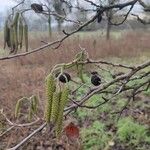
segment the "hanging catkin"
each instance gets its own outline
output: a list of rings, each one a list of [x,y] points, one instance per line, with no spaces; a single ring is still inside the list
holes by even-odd
[[[55,127],[56,135],[57,138],[60,138],[62,130],[63,122],[63,116],[64,108],[66,105],[68,100],[69,90],[66,86],[62,91],[62,92],[59,105],[59,111],[58,116]]]
[[[78,62],[82,61],[80,62],[84,61],[84,59],[85,55],[83,51],[81,52],[76,55],[76,59],[78,59],[78,61],[76,65],[77,69],[77,74],[80,79],[81,79],[82,83],[85,83],[83,76],[83,72],[84,68],[83,64],[78,64]]]
[[[26,52],[28,52],[28,25],[26,23],[23,27],[24,35],[24,40],[25,44]]]
[[[52,106],[51,117],[51,121],[55,124],[57,120],[59,113],[59,105],[61,96],[61,92],[55,92],[53,95],[53,101]]]
[[[15,47],[14,45],[15,49],[15,53],[17,53],[18,49],[18,23],[19,15],[18,11],[15,15],[13,22],[13,26],[12,24],[13,28],[14,32],[13,31],[14,35],[14,41]]]
[[[55,91],[56,87],[53,75],[51,74],[49,74],[46,78],[46,101],[45,116],[46,122],[49,123],[51,118],[52,103],[53,98],[53,94]]]
[[[18,42],[20,46],[20,50],[22,48],[23,36],[23,24],[22,17],[20,17],[19,20],[19,29],[18,38]]]
[[[8,20],[5,21],[4,30],[4,50],[6,47],[6,43],[8,47],[10,47],[10,43],[11,45],[10,40],[10,30],[8,26]]]

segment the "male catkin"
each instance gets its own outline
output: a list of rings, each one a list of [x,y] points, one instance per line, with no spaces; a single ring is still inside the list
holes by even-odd
[[[13,22],[14,38],[15,49],[15,53],[17,53],[18,49],[18,23],[19,15],[18,11],[15,15]]]
[[[34,113],[33,112],[32,105],[30,105],[28,115],[28,121],[31,121],[32,118]]]
[[[38,98],[34,95],[32,96],[31,97],[31,106],[33,113],[37,113],[38,103]]]
[[[17,101],[15,108],[15,117],[17,118],[19,115],[22,101],[22,99],[21,99]]]
[[[14,32],[13,27],[10,27],[10,37],[11,49],[12,53],[13,52],[15,47],[14,36]]]
[[[47,124],[48,122],[49,124],[51,117],[52,103],[53,97],[53,93],[54,93],[56,88],[55,81],[55,80],[52,74],[49,74],[46,78],[46,102],[45,115],[44,113]]]
[[[28,25],[26,23],[23,27],[24,34],[24,38],[25,44],[26,52],[28,52]]]
[[[8,26],[8,20],[5,21],[4,30],[4,50],[6,47],[6,43],[9,48],[10,46],[10,30]]]
[[[23,22],[21,16],[19,19],[19,28],[18,41],[20,46],[20,50],[22,48],[23,36]]]
[[[51,121],[55,124],[57,120],[59,113],[59,105],[61,96],[61,92],[55,92],[53,95],[52,109],[51,114]]]
[[[83,64],[78,64],[76,65],[77,69],[77,74],[80,79],[81,79],[82,83],[85,83],[83,76],[83,71],[84,67]],[[77,58],[80,63],[80,61],[84,61],[85,57],[84,52],[81,52],[76,55],[76,60]]]
[[[15,23],[16,25],[18,23],[19,15],[20,15],[19,12],[16,12],[12,25],[13,27]]]
[[[59,138],[60,138],[62,130],[63,122],[63,116],[64,108],[67,103],[68,100],[69,90],[66,86],[62,91],[62,92],[59,105],[59,110],[58,117],[56,123],[55,129],[56,133],[56,137]]]

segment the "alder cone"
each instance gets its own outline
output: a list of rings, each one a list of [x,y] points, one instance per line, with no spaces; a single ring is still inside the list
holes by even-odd
[[[101,83],[101,79],[98,74],[97,72],[92,72],[91,75],[92,73],[91,82],[94,86],[99,86]]]
[[[34,4],[31,4],[31,8],[37,13],[39,13],[43,11],[43,9],[42,5],[36,3],[32,3]]]
[[[58,75],[60,74],[60,72],[55,75],[57,77],[59,76],[59,77],[59,81],[63,83],[69,82],[71,80],[71,76],[67,73],[65,73],[65,72],[60,75],[60,76]]]

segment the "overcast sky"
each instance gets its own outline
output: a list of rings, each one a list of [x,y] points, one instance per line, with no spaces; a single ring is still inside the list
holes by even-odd
[[[3,12],[9,10],[11,7],[15,5],[15,4],[16,3],[11,0],[0,0],[0,12]],[[137,7],[134,9],[136,12],[141,10],[140,7]],[[97,0],[92,0],[95,1]],[[39,1],[40,0],[38,0],[38,1]],[[83,0],[81,0],[81,1],[82,1]],[[145,0],[145,1],[146,1],[147,0]],[[149,1],[150,0],[148,0],[148,1]]]
[[[3,12],[9,9],[10,8],[14,5],[14,1],[13,3],[12,0],[0,0],[0,12]]]

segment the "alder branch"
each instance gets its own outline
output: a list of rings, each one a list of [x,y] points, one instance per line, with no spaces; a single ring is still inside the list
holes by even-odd
[[[1,134],[0,135],[0,139],[2,137],[14,128],[16,126],[12,126],[9,128]]]
[[[15,8],[16,8],[25,2],[25,0],[22,0],[22,1],[13,7],[12,8],[12,15],[14,15],[14,12]]]
[[[100,5],[98,5],[92,1],[90,0],[83,0],[86,2],[91,4],[91,5],[96,7],[100,7]]]
[[[80,63],[83,64],[102,64],[109,65],[115,67],[119,67],[127,69],[131,69],[131,70],[135,68],[136,67],[127,66],[129,65],[117,64],[106,61],[100,60],[95,61],[97,60],[87,59],[87,61],[83,62],[79,62],[80,65]]]
[[[77,21],[66,18],[66,16],[63,16],[55,12],[45,13],[47,12],[42,12],[42,14],[47,15],[51,15],[59,18],[60,19],[64,20],[64,21],[73,23],[79,25],[83,25],[78,21]]]
[[[121,76],[120,76],[113,80],[108,83],[104,84],[97,88],[94,88],[87,93],[84,97],[79,100],[77,101],[79,101],[78,105],[74,104],[65,109],[65,110],[67,113],[79,107],[79,105],[81,105],[88,101],[93,95],[102,93],[103,91],[107,89],[112,85],[114,85],[114,84],[119,82],[125,80],[128,82],[129,82],[129,79],[139,71],[145,68],[150,66],[150,61],[149,61],[145,63],[135,67],[132,68],[135,68],[131,70],[127,73]],[[123,90],[135,89],[136,87],[129,88],[128,86],[128,88],[124,87],[124,84],[121,89],[118,93],[125,91]],[[142,84],[144,84],[144,85],[150,82],[150,78],[149,80]],[[141,83],[139,86],[140,87],[142,87]]]
[[[136,2],[132,4],[129,10],[126,14],[124,18],[121,22],[117,23],[112,23],[110,19],[109,23],[112,25],[113,25],[117,26],[123,24],[127,19],[134,6]]]
[[[145,25],[147,24],[150,24],[150,20],[148,21],[149,20],[145,20],[141,18],[137,15],[136,14],[132,14],[132,16],[134,16],[138,19],[136,20]]]
[[[7,118],[6,114],[4,114],[3,110],[0,110],[0,114],[4,117],[10,126],[18,127],[22,127],[31,126],[35,124],[41,120],[40,118],[36,118],[38,119],[34,121],[29,123],[21,124],[14,123]]]
[[[144,7],[144,11],[150,11],[150,6],[149,6],[142,0],[138,0],[139,4],[143,7]]]
[[[64,37],[63,37],[59,40],[54,41],[49,43],[37,48],[32,50],[28,52],[12,55],[4,57],[1,57],[0,60],[5,60],[14,58],[21,57],[34,53],[41,51],[48,47],[49,47],[53,46],[57,44],[59,45],[54,48],[56,49],[61,45],[64,40],[76,33],[82,30],[82,29],[90,24],[96,20],[98,16],[103,14],[104,12],[109,10],[112,9],[117,8],[122,9],[128,6],[131,6],[135,4],[138,0],[134,0],[132,1],[120,4],[118,4],[107,6],[100,7],[98,10],[98,14],[97,12],[96,15],[95,15],[88,21],[81,25],[75,30],[69,33],[65,32],[67,31],[63,32],[66,33]]]
[[[131,66],[119,64],[115,64],[110,62],[102,61],[101,60],[95,61],[91,59],[88,59],[84,62],[80,62],[77,64],[82,64],[86,65],[91,64],[102,64],[111,66],[116,67],[120,67],[125,69],[129,69],[129,72],[118,77],[107,83],[102,84],[98,87],[94,88],[90,88],[90,89],[85,95],[85,96],[76,101],[72,100],[73,104],[65,109],[64,111],[66,116],[68,115],[75,110],[80,107],[90,109],[95,109],[103,105],[109,101],[113,98],[125,91],[130,90],[134,91],[132,92],[134,96],[139,93],[148,89],[150,85],[150,79],[149,79],[142,83],[136,86],[128,86],[127,84],[131,81],[141,79],[145,77],[148,77],[149,73],[150,72],[147,72],[142,75],[138,77],[134,77],[137,72],[145,68],[150,66],[150,61],[147,62],[143,64],[136,66]],[[134,0],[126,3],[118,4],[107,6],[100,6],[96,4],[89,0],[85,0],[85,1],[98,8],[98,13],[96,13],[93,17],[83,24],[81,24],[72,20],[70,20],[63,16],[53,13],[50,14],[53,15],[57,17],[59,17],[67,21],[80,24],[78,25],[80,26],[75,30],[69,33],[67,33],[64,29],[63,32],[65,36],[58,40],[48,43],[45,42],[43,46],[39,47],[28,52],[18,54],[0,58],[0,60],[5,60],[24,56],[44,50],[45,48],[54,46],[56,50],[60,45],[61,45],[63,41],[71,36],[76,33],[82,30],[82,29],[90,24],[96,20],[98,16],[103,14],[106,11],[116,8],[120,9],[120,10],[128,6],[131,6],[129,11],[128,12],[125,17],[125,19],[122,23],[126,20],[128,16],[135,4],[135,3],[139,1],[140,0]],[[101,103],[95,106],[86,106],[85,103],[90,100],[91,97],[96,94],[102,94],[105,93],[111,94],[111,97],[102,97],[104,101]],[[45,122],[25,138],[18,144],[14,147],[9,149],[10,150],[15,150],[22,146],[24,144],[37,133],[41,131],[47,125]],[[20,126],[18,127],[33,125],[33,122],[29,124],[15,124],[13,123],[5,116],[6,119],[10,125],[15,126]],[[110,86],[117,84],[117,89],[109,90]],[[72,92],[72,94],[76,92],[83,85],[82,85]],[[127,107],[128,103],[124,107],[121,112]]]
[[[91,109],[95,109],[103,105],[114,98],[118,95],[125,91],[129,90],[133,90],[132,94],[133,93],[135,95],[139,93],[141,91],[146,90],[149,88],[150,84],[150,78],[144,82],[136,86],[134,85],[129,87],[125,85],[132,79],[135,79],[131,77],[134,76],[137,72],[142,70],[146,68],[146,67],[150,67],[150,61],[140,65],[128,68],[129,70],[129,72],[125,74],[114,79],[108,83],[101,85],[98,87],[90,89],[91,90],[87,92],[85,96],[78,100],[77,101],[79,102],[73,101],[75,103],[65,109],[64,111],[66,116],[68,115],[75,110],[80,107],[83,108]],[[101,103],[96,106],[88,106],[82,104],[84,104],[88,101],[89,101],[92,96],[96,94],[101,94],[106,92],[109,93],[109,92],[108,88],[113,85],[122,81],[123,81],[124,81],[119,87],[117,90],[115,88],[115,92],[111,91],[112,96],[108,98],[102,97],[104,100],[105,101]],[[47,124],[44,122],[40,127],[35,130],[25,138],[18,144],[14,147],[9,149],[10,150],[15,150],[22,146],[24,144],[37,133],[41,131]],[[91,64],[93,62],[93,64],[97,62],[98,63],[104,63],[103,61],[90,61]],[[113,65],[112,63],[108,63],[107,65],[119,67],[121,65]],[[129,102],[121,109],[123,110],[119,111],[121,113],[127,106],[127,105]],[[146,85],[148,86],[144,89],[139,91],[142,87],[146,86]],[[82,63],[88,64],[90,62],[86,61]],[[141,78],[145,76],[143,73],[143,75],[138,78]],[[125,67],[123,66],[121,66],[121,67]]]
[[[33,131],[30,135],[25,138],[18,144],[14,147],[12,148],[6,149],[9,150],[16,150],[20,147],[25,143],[37,133],[41,131],[45,126],[46,128],[47,123],[43,123],[40,127]]]

